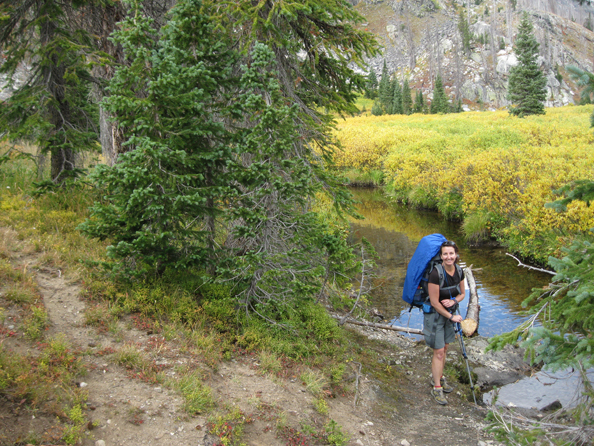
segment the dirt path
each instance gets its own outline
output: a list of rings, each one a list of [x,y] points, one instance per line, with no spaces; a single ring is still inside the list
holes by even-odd
[[[173,390],[130,377],[130,372],[101,353],[119,350],[126,345],[133,345],[161,365],[167,376],[175,377],[176,367],[182,365],[201,366],[191,354],[180,349],[175,340],[167,341],[162,337],[132,328],[121,322],[115,333],[101,332],[85,325],[85,303],[80,298],[80,286],[67,280],[60,271],[40,266],[34,256],[16,258],[18,265],[27,264],[27,268],[34,276],[51,322],[47,337],[62,334],[79,350],[86,353],[84,359],[88,372],[79,385],[88,390],[87,415],[96,425],[83,441],[82,445],[111,446],[122,445],[213,446],[216,440],[206,433],[207,414],[190,417],[183,409],[183,399]],[[389,343],[384,352],[387,367],[400,367],[406,371],[402,380],[394,383],[394,391],[387,395],[373,377],[364,375],[359,377],[356,408],[353,395],[327,398],[328,414],[351,437],[347,445],[384,446],[403,445],[428,446],[495,444],[484,434],[484,413],[455,393],[449,397],[450,405],[443,407],[434,403],[429,394],[429,352],[425,346],[393,333],[365,329],[361,332]],[[232,408],[237,407],[254,417],[245,427],[242,441],[249,446],[283,446],[289,443],[275,434],[279,416],[289,426],[297,426],[322,420],[313,405],[314,398],[298,377],[284,379],[261,373],[254,357],[224,362],[209,374],[206,384],[212,388],[218,407]],[[51,421],[40,415],[32,421],[30,413],[16,410],[11,402],[0,413],[0,424],[8,423],[5,432],[51,425]],[[4,339],[11,348],[23,348],[23,339]]]

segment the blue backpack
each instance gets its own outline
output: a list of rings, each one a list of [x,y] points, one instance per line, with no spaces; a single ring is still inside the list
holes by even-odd
[[[435,267],[438,272],[440,289],[444,289],[445,274],[440,255],[441,246],[447,239],[442,235],[437,233],[423,237],[420,241],[408,265],[403,290],[402,299],[411,305],[409,311],[411,311],[413,307],[422,308],[425,313],[431,313],[433,310],[429,301],[428,288],[428,282],[429,276]],[[450,287],[445,287],[457,291],[456,296],[460,291],[460,287],[458,283],[457,285]],[[462,271],[458,264],[455,265],[460,277],[462,277]]]

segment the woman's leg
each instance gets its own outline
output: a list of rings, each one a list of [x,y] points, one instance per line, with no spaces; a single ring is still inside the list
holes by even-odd
[[[445,352],[447,347],[447,343],[445,348],[437,349],[433,349],[432,367],[432,371],[433,381],[435,385],[440,385],[440,380],[443,373],[445,362]]]
[[[446,343],[444,347],[443,357],[441,369],[441,374],[439,379],[441,379],[441,376],[443,376],[443,372],[445,369],[446,361],[446,357],[449,344]],[[439,381],[434,381],[437,382]]]

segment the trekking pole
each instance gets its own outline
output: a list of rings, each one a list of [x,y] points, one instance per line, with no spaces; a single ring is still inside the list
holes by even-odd
[[[472,379],[467,355],[464,343],[462,338],[463,336],[461,325],[459,322],[454,323],[455,332],[456,332],[458,336],[462,354],[465,360],[470,383],[474,401],[475,405],[477,405],[477,402],[475,394],[474,387]]]

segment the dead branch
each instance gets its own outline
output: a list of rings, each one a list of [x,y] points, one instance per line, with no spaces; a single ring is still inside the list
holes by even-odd
[[[366,326],[374,328],[403,332],[422,335],[423,334],[422,330],[403,327],[391,325],[381,324],[364,321],[359,321],[351,319],[352,320],[345,320],[346,323],[362,326]],[[333,316],[334,318],[339,319],[344,319],[337,316]]]
[[[518,266],[524,267],[529,269],[538,271],[552,275],[556,275],[556,272],[540,268],[535,267],[528,265],[522,263],[519,259],[512,255],[508,253],[506,253],[506,255],[511,257],[518,262]]]

